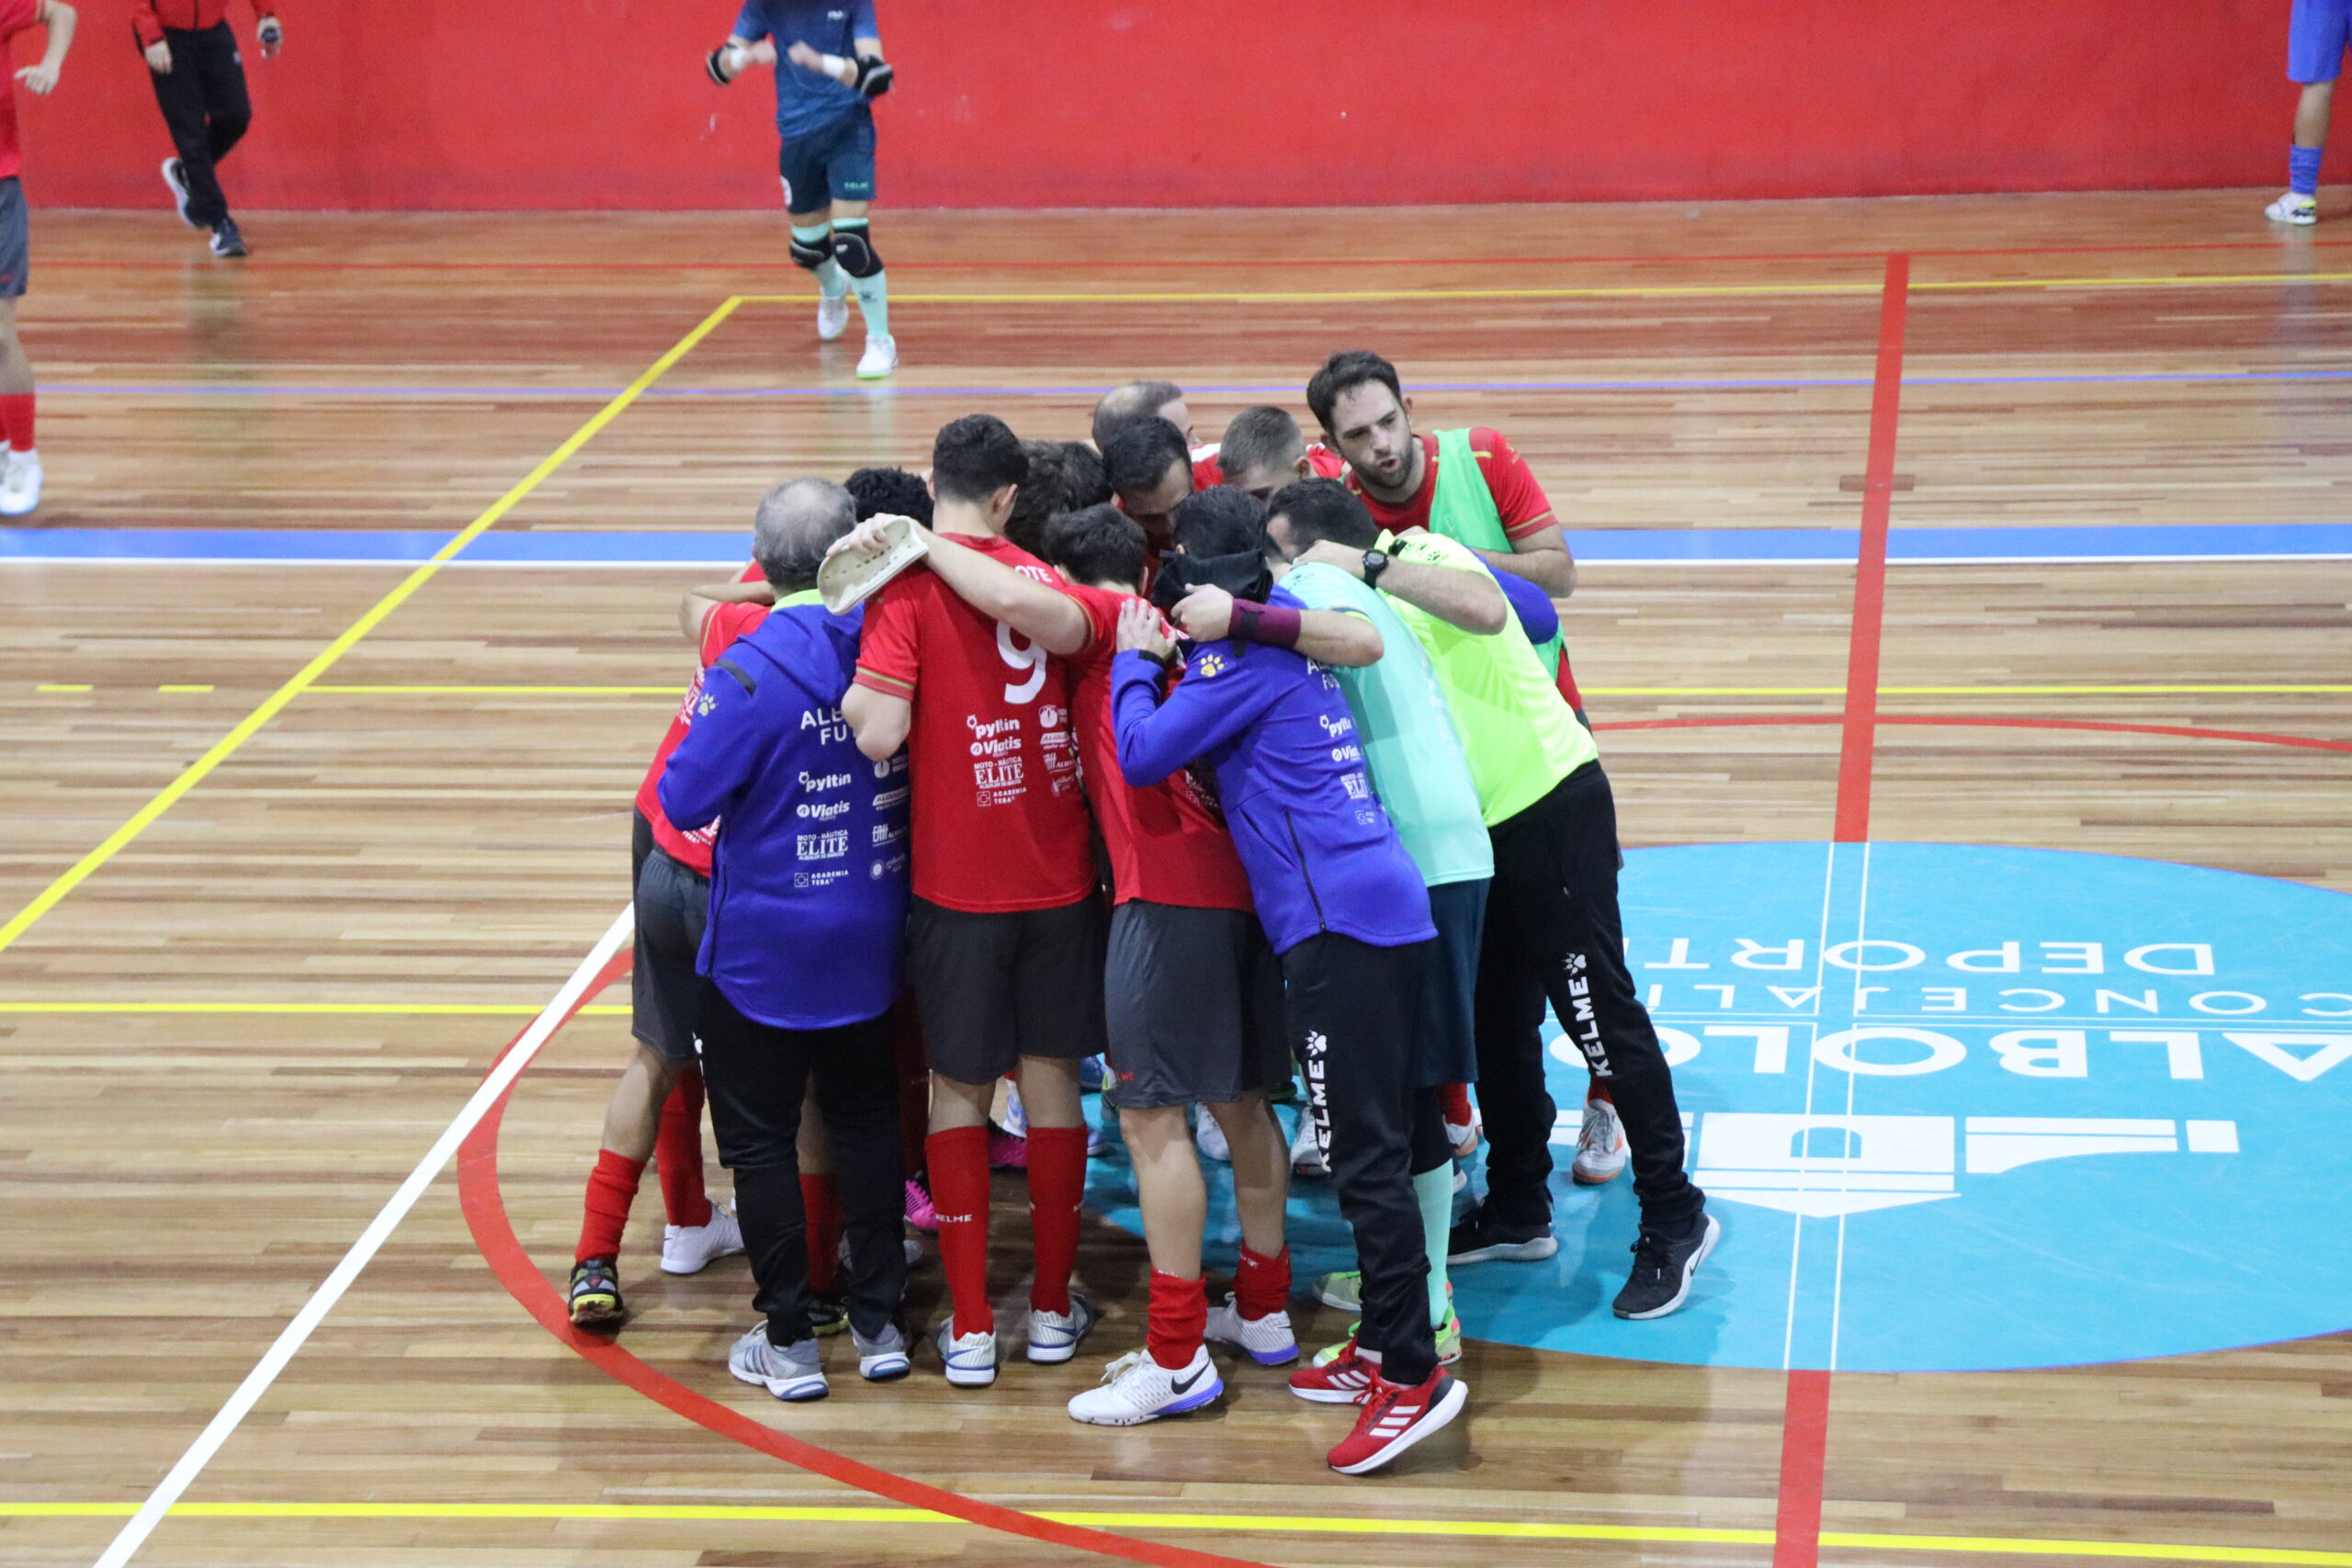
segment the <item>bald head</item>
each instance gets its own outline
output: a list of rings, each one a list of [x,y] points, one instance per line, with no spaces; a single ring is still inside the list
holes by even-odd
[[[752,555],[769,583],[781,594],[815,587],[819,569],[829,547],[856,525],[855,502],[847,489],[830,481],[812,478],[791,480],[773,487],[761,500],[755,517]]]
[[[1098,451],[1105,451],[1120,426],[1142,417],[1162,417],[1182,433],[1188,447],[1194,444],[1193,424],[1181,388],[1166,380],[1140,380],[1125,383],[1108,391],[1099,400],[1093,414],[1091,434]]]

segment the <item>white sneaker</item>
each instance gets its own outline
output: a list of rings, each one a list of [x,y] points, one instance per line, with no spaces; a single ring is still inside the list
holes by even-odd
[[[1201,1155],[1213,1161],[1230,1164],[1232,1157],[1229,1143],[1221,1125],[1204,1106],[1196,1111],[1197,1118],[1194,1129],[1194,1140]]]
[[[989,1330],[956,1337],[952,1316],[938,1328],[934,1340],[943,1361],[946,1382],[957,1387],[985,1387],[994,1382],[997,1373],[998,1355],[995,1333]]]
[[[2303,226],[2314,224],[2317,220],[2316,197],[2290,191],[2283,194],[2265,209],[2265,216],[2271,221]]]
[[[894,337],[868,333],[864,353],[854,373],[859,378],[875,379],[888,377],[898,367],[899,356]]]
[[[39,506],[42,487],[42,468],[36,450],[17,451],[12,449],[6,455],[5,469],[0,469],[0,515],[19,516],[30,513]]]
[[[845,331],[851,313],[849,294],[845,291],[838,296],[820,294],[817,315],[817,330],[820,342],[837,341]]]
[[[1071,1311],[1068,1314],[1057,1314],[1032,1308],[1028,1315],[1028,1334],[1025,1354],[1028,1360],[1042,1364],[1059,1364],[1071,1360],[1080,1341],[1095,1324],[1098,1314],[1086,1299],[1073,1292],[1070,1296]]]
[[[824,1398],[829,1391],[813,1337],[783,1349],[771,1345],[763,1322],[749,1330],[733,1345],[729,1357],[729,1372],[740,1381],[764,1388],[775,1398],[789,1402],[803,1402]]]
[[[1628,1147],[1621,1121],[1612,1103],[1605,1100],[1588,1099],[1577,1152],[1571,1167],[1571,1178],[1577,1185],[1594,1186],[1608,1183],[1623,1171],[1628,1160]]]
[[[1329,1172],[1327,1160],[1316,1139],[1311,1114],[1302,1111],[1290,1153],[1294,1174],[1300,1177],[1315,1178],[1328,1176]]]
[[[910,1359],[905,1336],[894,1323],[876,1339],[869,1340],[852,1326],[851,1337],[857,1355],[860,1377],[870,1382],[886,1382],[907,1376],[910,1371]]]
[[[1069,1415],[1078,1422],[1112,1427],[1129,1427],[1204,1407],[1222,1394],[1224,1385],[1204,1347],[1201,1348],[1183,1369],[1170,1371],[1144,1351],[1132,1352],[1109,1364],[1101,1385],[1073,1397],[1068,1404]]]
[[[1207,1341],[1233,1346],[1246,1351],[1260,1366],[1277,1366],[1295,1359],[1300,1352],[1287,1312],[1277,1310],[1256,1319],[1245,1319],[1239,1314],[1237,1297],[1229,1292],[1224,1303],[1209,1309],[1204,1336]]]
[[[665,1226],[660,1266],[664,1272],[675,1275],[696,1274],[718,1258],[743,1253],[745,1247],[737,1216],[725,1208],[713,1202],[711,1218],[699,1226]]]

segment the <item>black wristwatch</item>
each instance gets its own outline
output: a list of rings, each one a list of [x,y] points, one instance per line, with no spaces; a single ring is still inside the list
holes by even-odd
[[[1363,580],[1368,587],[1376,587],[1379,578],[1391,562],[1392,557],[1376,548],[1366,550],[1362,558]]]

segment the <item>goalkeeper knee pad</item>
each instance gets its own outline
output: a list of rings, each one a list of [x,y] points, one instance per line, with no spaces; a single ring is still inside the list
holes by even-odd
[[[848,276],[860,279],[875,276],[883,270],[883,264],[871,244],[866,223],[859,219],[835,223],[831,237],[831,254]]]
[[[800,231],[795,230],[789,241],[789,251],[792,261],[797,265],[812,272],[821,267],[834,254],[834,246],[829,240],[826,230],[820,229],[811,231],[810,237],[804,237]]]

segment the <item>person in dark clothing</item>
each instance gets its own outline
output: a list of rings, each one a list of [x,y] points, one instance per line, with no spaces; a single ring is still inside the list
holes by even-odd
[[[176,152],[163,162],[162,174],[182,220],[195,228],[210,230],[214,255],[242,258],[248,250],[220,186],[216,169],[249,130],[252,112],[236,39],[225,17],[229,0],[135,0],[132,19],[134,34],[150,69],[157,100]],[[276,58],[284,32],[272,0],[252,0],[257,19],[256,37],[264,59]]]

